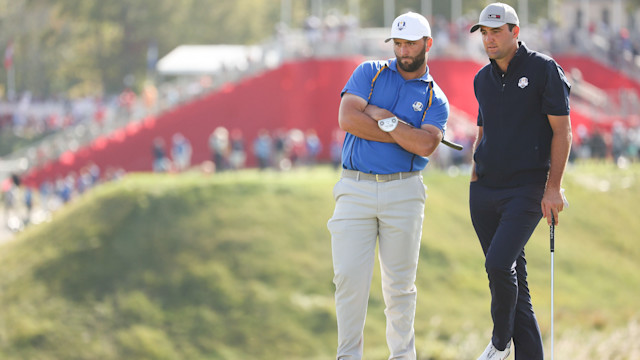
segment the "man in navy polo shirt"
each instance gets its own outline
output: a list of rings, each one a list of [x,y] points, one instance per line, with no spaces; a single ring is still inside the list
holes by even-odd
[[[570,86],[560,66],[550,57],[528,49],[518,38],[520,30],[517,14],[511,6],[500,3],[489,4],[481,13],[479,23],[470,28],[471,33],[480,29],[485,50],[491,62],[475,75],[474,88],[479,107],[477,123],[478,132],[475,144],[470,189],[470,209],[472,222],[485,255],[485,266],[489,281],[493,327],[492,339],[479,360],[506,359],[510,352],[510,343],[514,340],[516,360],[543,360],[543,347],[539,328],[533,309],[528,285],[524,248],[542,216],[556,225],[565,202],[561,187],[562,180],[569,153],[572,138],[569,114],[569,96]]]
[[[363,351],[363,333],[370,287],[374,267],[376,243],[378,239],[383,292],[387,322],[387,342],[392,359],[415,359],[414,319],[416,302],[416,289],[415,282],[424,215],[426,195],[421,172],[427,164],[428,159],[443,138],[449,111],[447,98],[432,78],[426,62],[427,55],[433,43],[429,22],[421,15],[409,12],[398,17],[393,21],[390,38],[396,58],[386,61],[367,61],[357,67],[343,90],[339,111],[339,125],[346,133],[342,154],[342,177],[334,187],[335,211],[328,223],[332,238],[336,310],[338,329],[337,359],[361,359]]]

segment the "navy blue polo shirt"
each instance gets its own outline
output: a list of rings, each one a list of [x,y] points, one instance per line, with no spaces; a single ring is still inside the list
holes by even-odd
[[[449,113],[449,105],[446,96],[432,78],[427,67],[427,72],[421,77],[417,79],[406,80],[397,72],[396,59],[388,61],[367,61],[359,65],[354,71],[341,93],[341,96],[346,92],[356,95],[366,100],[371,104],[387,110],[399,118],[418,128],[425,124],[434,125],[444,133]],[[385,174],[423,170],[429,160],[425,157],[410,153],[397,144],[365,140],[347,132],[343,146],[342,157],[343,168],[375,174]]]
[[[551,58],[545,55],[528,49],[522,41],[515,55],[510,62],[506,73],[502,73],[493,59],[475,75],[474,90],[479,106],[477,125],[483,127],[483,136],[474,154],[479,184],[494,187],[511,187],[529,184],[545,184],[550,164],[551,141],[553,134],[547,115],[569,115],[570,110],[569,101],[570,86],[562,68]]]

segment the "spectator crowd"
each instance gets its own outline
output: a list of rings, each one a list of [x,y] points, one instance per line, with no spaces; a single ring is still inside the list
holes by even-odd
[[[0,136],[6,135],[33,140],[31,147],[17,151],[28,158],[32,167],[56,158],[66,151],[78,149],[85,142],[149,115],[163,111],[214,89],[221,84],[214,76],[202,76],[185,80],[168,81],[158,85],[147,83],[137,92],[127,85],[120,93],[109,96],[87,96],[73,99],[61,98],[36,99],[27,91],[14,103],[0,102]],[[190,139],[178,131],[170,139],[156,138],[150,146],[153,159],[151,166],[154,172],[182,172],[196,169],[212,172],[233,171],[256,165],[257,169],[283,171],[328,162],[336,169],[340,167],[341,146],[345,134],[337,128],[331,136],[328,144],[323,144],[315,129],[260,129],[254,139],[247,139],[240,130],[216,126],[207,139],[208,160],[201,164],[192,164],[194,150]],[[562,31],[552,22],[545,22],[529,32],[532,38],[525,40],[535,47],[553,52],[560,51],[591,54],[604,59],[614,67],[625,70],[630,76],[640,78],[640,28],[615,28],[609,23],[592,23]],[[16,174],[1,180],[4,222],[13,232],[43,216],[34,213],[34,203],[45,215],[102,182],[116,180],[124,175],[123,169],[100,169],[96,164],[90,164],[78,172],[42,182],[36,189],[23,185]],[[376,41],[374,46],[355,18],[330,10],[325,18],[309,16],[304,22],[300,38],[295,38],[291,30],[279,23],[275,36],[275,46],[283,60],[293,56],[316,57],[359,53],[368,56],[389,55],[389,49],[380,43],[377,33],[371,36]],[[640,161],[640,121],[588,127],[582,125],[574,128],[574,143],[569,161],[576,162],[592,159],[611,162],[620,166]],[[463,16],[454,23],[440,16],[431,19],[438,46],[433,49],[433,56],[475,57],[483,52],[467,34],[473,18]],[[466,173],[470,164],[473,134],[450,132],[451,140],[464,145],[464,151],[455,151],[441,146],[432,158],[432,168],[454,169],[455,173]],[[583,100],[588,98],[589,88],[574,74],[577,94],[586,94]],[[638,93],[626,108],[637,117]],[[625,104],[621,96],[617,101],[601,101],[605,105],[619,102]]]
[[[280,171],[284,171],[303,166],[312,166],[317,164],[321,159],[323,144],[315,129],[309,129],[305,132],[299,129],[276,129],[272,131],[265,129],[260,129],[255,138],[248,142],[240,129],[229,130],[223,126],[218,126],[211,133],[208,138],[207,148],[209,152],[209,159],[203,164],[194,164],[205,167],[210,172],[219,172],[239,170],[247,167],[247,162],[252,156],[255,161],[255,165],[261,170],[274,169]],[[175,133],[172,138],[172,142],[169,147],[161,137],[154,139],[152,146],[153,163],[152,167],[154,172],[182,172],[192,168],[192,146],[190,140],[180,133]],[[331,138],[330,151],[331,161],[336,167],[339,162],[340,150],[344,133],[336,129]]]

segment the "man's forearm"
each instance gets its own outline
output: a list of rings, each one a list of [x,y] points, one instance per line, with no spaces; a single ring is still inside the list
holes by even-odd
[[[483,129],[482,127],[478,127],[478,131],[474,142],[471,151],[472,156],[471,157],[471,174],[470,181],[473,182],[478,180],[478,177],[476,171],[476,166],[475,161],[473,155],[474,155],[477,148],[478,147],[483,136]]]
[[[372,116],[370,106],[362,99],[349,94],[345,94],[339,110],[338,120],[341,129],[351,134],[366,140],[390,143],[394,142],[393,138],[386,132],[382,131],[378,126],[376,119]],[[382,109],[375,107],[377,109]]]
[[[396,129],[389,133],[396,143],[407,151],[420,156],[430,156],[439,144],[442,137],[441,131],[434,126],[430,126],[427,128],[415,128],[410,125],[401,122]]]
[[[551,154],[550,169],[547,182],[547,189],[560,189],[571,146],[572,136],[570,131],[562,133],[554,133],[551,144]]]
[[[396,142],[388,133],[381,130],[378,126],[377,122],[363,113],[351,115],[348,120],[340,121],[341,129],[363,139],[373,141],[392,143]]]
[[[569,155],[572,141],[572,131],[569,116],[553,116],[549,115],[549,119],[553,132],[553,136],[551,142],[550,168],[546,188],[556,191],[560,191],[562,180]]]

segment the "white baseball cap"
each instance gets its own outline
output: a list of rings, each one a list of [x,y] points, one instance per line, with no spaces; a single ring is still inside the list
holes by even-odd
[[[417,13],[412,12],[408,12],[397,17],[392,24],[390,37],[384,41],[387,42],[395,38],[413,41],[421,39],[424,37],[431,37],[431,29],[429,23],[425,17]]]
[[[498,2],[490,4],[483,9],[479,17],[479,22],[471,27],[470,32],[472,33],[479,29],[482,26],[493,28],[501,27],[506,24],[513,24],[519,26],[519,19],[514,9],[510,5]]]

